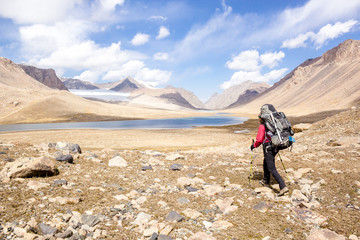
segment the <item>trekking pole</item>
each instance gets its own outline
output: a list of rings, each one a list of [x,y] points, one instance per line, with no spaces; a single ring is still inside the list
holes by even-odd
[[[281,157],[280,152],[278,154],[284,169],[288,182],[290,182],[290,180],[288,176],[287,171]]]
[[[249,183],[250,186],[251,184],[252,172],[253,158],[253,154],[251,154],[250,170]],[[254,144],[254,138],[252,141],[252,144]]]

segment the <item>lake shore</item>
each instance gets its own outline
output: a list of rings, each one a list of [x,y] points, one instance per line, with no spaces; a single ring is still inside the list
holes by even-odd
[[[225,126],[202,127],[198,127],[190,129],[160,129],[152,130],[140,129],[118,130],[89,130],[85,129],[77,130],[48,130],[36,131],[14,132],[6,132],[0,133],[1,141],[10,142],[29,142],[36,144],[65,141],[69,142],[76,143],[89,149],[101,149],[105,148],[122,149],[157,149],[166,150],[189,149],[211,146],[230,145],[235,142],[247,142],[251,145],[251,139],[256,137],[256,134],[259,123],[257,119],[252,118],[241,124]],[[325,112],[323,113],[309,115],[301,117],[288,117],[293,125],[300,123],[314,123],[338,112]],[[235,133],[239,131],[243,133]]]

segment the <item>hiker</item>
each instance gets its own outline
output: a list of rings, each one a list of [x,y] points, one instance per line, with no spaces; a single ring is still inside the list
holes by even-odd
[[[289,191],[284,181],[278,172],[275,165],[275,157],[278,152],[277,148],[272,146],[271,141],[271,133],[266,127],[264,121],[261,117],[261,112],[258,116],[260,124],[257,135],[256,140],[250,147],[251,151],[255,148],[260,147],[258,146],[263,145],[263,149],[264,157],[263,166],[264,176],[260,183],[264,186],[270,186],[270,176],[272,175],[278,183],[280,187],[280,191],[277,196],[281,196]]]

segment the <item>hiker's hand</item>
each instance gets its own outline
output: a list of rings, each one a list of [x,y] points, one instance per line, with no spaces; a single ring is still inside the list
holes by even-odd
[[[254,148],[255,148],[253,143],[250,147],[250,148],[252,152]]]

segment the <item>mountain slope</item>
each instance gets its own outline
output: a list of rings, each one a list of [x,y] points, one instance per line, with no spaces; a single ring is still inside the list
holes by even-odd
[[[67,78],[63,78],[60,80],[62,80],[65,86],[69,89],[87,90],[99,89],[98,87],[89,82],[84,81],[77,79]]]
[[[39,82],[25,73],[21,67],[9,60],[4,58],[0,58],[0,124],[25,123],[81,121],[118,120],[124,119],[145,118],[170,118],[188,116],[201,115],[192,111],[180,111],[184,110],[177,106],[171,111],[167,110],[147,109],[130,103],[120,104],[112,104],[95,101],[91,101],[77,96],[67,91],[60,91],[56,89],[52,89]]]
[[[250,81],[246,81],[238,85],[233,86],[225,90],[220,94],[215,94],[205,103],[206,109],[222,109],[226,108],[230,106],[236,106],[245,102],[249,100],[253,97],[270,87],[267,83],[257,83]]]
[[[192,109],[196,108],[190,104],[176,89],[172,88],[162,89],[157,89],[143,88],[132,92],[129,98],[131,103],[134,103],[142,105],[145,107],[155,108],[174,109],[181,107],[181,108]]]
[[[194,108],[201,109],[205,108],[205,107],[204,103],[200,101],[196,95],[194,93],[182,88],[176,88],[172,86],[167,86],[166,89],[171,89],[175,90],[178,94],[180,94],[182,98],[183,98]]]
[[[115,82],[111,82],[105,83],[95,84],[97,87],[105,89],[108,89],[121,92],[130,92],[135,90],[138,89],[146,88],[147,86],[143,84],[129,76],[129,77],[120,80]]]
[[[279,111],[285,111],[289,114],[296,115],[308,114],[317,112],[348,108],[359,101],[360,93],[360,40],[347,40],[327,52],[320,57],[306,61],[295,69],[272,87],[258,96],[251,102],[236,109],[237,112],[257,113],[262,105],[266,103],[272,103]]]
[[[52,69],[42,69],[32,66],[25,65],[21,64],[18,65],[30,76],[47,86],[54,89],[64,90],[68,90],[65,86],[63,82],[57,77],[55,71]]]

